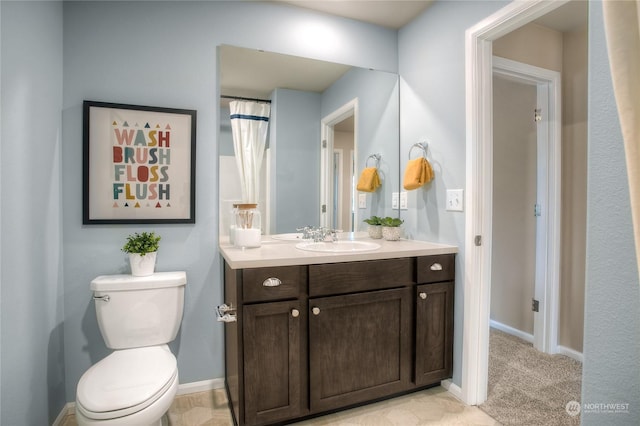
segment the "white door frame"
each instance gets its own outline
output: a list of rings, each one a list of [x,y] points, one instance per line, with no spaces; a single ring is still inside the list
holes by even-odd
[[[332,201],[333,197],[332,178],[334,142],[334,126],[349,117],[354,116],[354,155],[357,159],[358,123],[358,99],[354,98],[323,118],[321,121],[321,143],[320,188],[320,226],[327,227],[335,227],[331,222]],[[322,206],[326,206],[323,213]],[[357,223],[356,217],[353,222]]]
[[[561,183],[561,134],[562,130],[561,107],[561,76],[558,72],[494,56],[493,61],[493,73],[522,83],[536,86],[537,107],[541,108],[541,118],[537,125],[537,204],[541,206],[541,211],[536,223],[536,253],[534,298],[539,301],[539,312],[534,313],[534,336],[533,345],[537,350],[547,353],[557,353],[558,302],[559,296],[560,229],[561,207],[560,203]],[[485,172],[492,175],[494,171],[486,169]]]
[[[492,41],[540,17],[565,4],[568,0],[549,1],[545,0],[533,0],[525,2],[512,2],[466,31],[465,38],[466,124],[466,205],[465,224],[464,311],[461,398],[466,404],[475,405],[483,403],[487,397],[491,254],[492,214],[492,80],[493,72]]]
[[[338,194],[334,194],[334,198],[339,200],[338,206],[336,214],[336,223],[333,223],[333,229],[339,229],[343,227],[342,221],[343,207],[343,189],[344,181],[343,158],[343,149],[333,148],[333,158],[335,159],[336,155],[339,157],[338,164],[334,164],[333,170],[335,174],[337,168],[338,181],[337,185],[333,185],[333,187],[337,187]]]

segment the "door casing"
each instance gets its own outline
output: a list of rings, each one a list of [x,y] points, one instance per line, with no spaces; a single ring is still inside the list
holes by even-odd
[[[467,30],[465,36],[466,133],[466,200],[464,255],[464,309],[462,371],[461,389],[452,391],[469,405],[479,405],[487,399],[491,253],[492,142],[492,86],[493,68],[492,45],[494,40],[566,4],[568,0],[549,1],[543,0],[533,0],[526,2],[512,2]]]

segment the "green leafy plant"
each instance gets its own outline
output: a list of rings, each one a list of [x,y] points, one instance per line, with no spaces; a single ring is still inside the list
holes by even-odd
[[[391,227],[398,227],[402,225],[404,221],[398,218],[386,217],[381,219],[381,222],[382,226]]]
[[[372,217],[362,220],[366,223],[373,226],[382,225],[382,218],[376,216],[372,216]]]
[[[159,241],[161,240],[161,236],[157,235],[153,232],[143,232],[141,233],[135,233],[128,236],[126,242],[121,250],[126,253],[133,253],[143,255],[157,251],[159,247]]]

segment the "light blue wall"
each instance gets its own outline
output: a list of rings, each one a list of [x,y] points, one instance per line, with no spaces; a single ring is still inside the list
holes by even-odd
[[[357,209],[358,223],[354,224],[356,230],[367,230],[362,220],[373,215],[398,217],[398,212],[391,209],[391,193],[399,190],[398,166],[399,128],[399,79],[397,74],[380,72],[354,67],[323,93],[322,102],[322,117],[325,117],[355,98],[358,100],[358,111],[356,153],[356,180],[364,168],[368,155],[381,154],[378,170],[382,185],[375,193],[365,193],[367,197],[366,209]],[[369,166],[375,165],[375,161],[369,160]]]
[[[585,329],[582,401],[582,425],[640,425],[640,288],[636,264],[630,208],[629,193],[623,143],[611,81],[601,6],[600,2],[591,2],[589,8],[589,68],[588,165],[587,258],[585,302]],[[628,404],[629,413],[608,414],[598,407],[584,404]]]
[[[98,330],[88,284],[97,275],[127,271],[124,255],[119,250],[127,234],[134,230],[157,230],[163,237],[158,257],[158,271],[185,269],[188,276],[184,317],[180,334],[172,348],[178,356],[181,383],[223,377],[222,325],[215,322],[213,307],[222,301],[219,254],[217,248],[218,205],[217,136],[219,114],[217,102],[216,47],[221,44],[230,44],[397,72],[397,32],[378,27],[264,2],[85,2],[64,2],[64,19],[63,197],[65,292],[65,320],[66,398],[74,401],[77,382],[85,369],[108,353]],[[128,226],[81,226],[81,191],[82,103],[84,99],[124,103],[196,109],[198,113],[197,146],[197,208],[195,225]]]
[[[55,419],[65,402],[64,375],[63,323],[64,317],[63,296],[61,205],[61,141],[63,10],[61,2],[13,2],[2,1],[0,5],[1,15],[1,141],[1,254],[1,387],[2,405],[0,425],[47,425]]]
[[[287,89],[275,89],[272,98],[272,113],[270,141],[272,160],[272,172],[276,177],[271,189],[274,193],[272,197],[272,222],[276,227],[269,233],[283,233],[296,232],[296,228],[319,224],[320,174],[320,108],[321,94]]]
[[[164,238],[158,262],[159,270],[186,269],[189,277],[183,329],[173,348],[178,354],[182,383],[222,377],[222,328],[214,322],[212,307],[221,300],[220,269],[217,248],[217,160],[216,45],[226,43],[392,71],[398,71],[396,45],[402,78],[402,159],[411,144],[427,137],[437,176],[430,190],[415,196],[405,224],[414,237],[461,245],[457,273],[462,276],[464,222],[460,214],[444,212],[444,189],[464,187],[464,30],[499,9],[501,2],[440,2],[398,33],[349,21],[268,4],[236,3],[67,2],[62,15],[60,2],[0,2],[1,36],[2,143],[1,150],[1,302],[2,424],[47,424],[57,415],[65,401],[74,401],[77,381],[88,366],[107,353],[98,330],[87,284],[97,274],[125,271],[125,260],[119,250],[125,235],[135,229],[156,228]],[[630,403],[630,416],[583,413],[583,424],[637,424],[640,405],[638,374],[640,365],[638,291],[622,145],[609,78],[599,2],[591,4],[590,28],[589,207],[583,403]],[[121,226],[81,226],[81,102],[87,99],[198,109],[197,224],[147,227]],[[462,325],[462,284],[457,282],[454,382],[460,384]],[[313,22],[329,25],[337,43],[301,37]],[[61,97],[63,130],[60,138]]]
[[[465,252],[464,243],[464,213],[445,211],[446,189],[456,189],[465,188],[465,48],[464,39],[465,31],[506,4],[505,2],[485,1],[455,1],[451,2],[437,2],[399,32],[399,66],[401,78],[401,118],[400,122],[401,145],[400,156],[402,177],[408,160],[409,149],[416,142],[429,140],[428,157],[434,169],[435,179],[424,187],[408,193],[409,210],[401,212],[406,232],[415,239],[453,244],[459,246],[459,253],[456,259],[456,272],[454,336],[454,359],[453,380],[457,385],[461,384],[463,324],[463,270]],[[416,157],[420,152],[414,151],[411,158]]]

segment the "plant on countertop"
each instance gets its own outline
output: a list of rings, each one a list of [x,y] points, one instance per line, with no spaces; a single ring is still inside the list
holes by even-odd
[[[156,252],[159,247],[159,241],[161,240],[161,236],[157,235],[153,232],[147,232],[137,233],[129,235],[126,242],[121,250],[126,253],[133,254],[139,254],[143,256],[149,253]]]
[[[404,221],[398,218],[386,217],[381,219],[381,225],[387,227],[400,227],[403,223]]]
[[[375,216],[371,216],[370,218],[362,220],[366,223],[372,226],[377,226],[382,225],[382,218]]]

